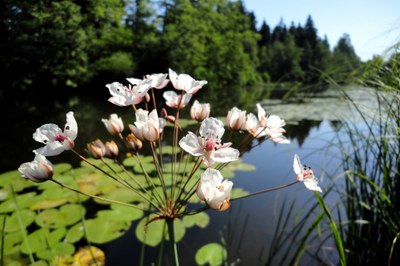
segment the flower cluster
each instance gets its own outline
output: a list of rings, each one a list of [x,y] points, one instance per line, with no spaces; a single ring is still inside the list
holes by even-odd
[[[225,180],[220,171],[227,164],[238,159],[243,152],[243,145],[239,145],[235,149],[233,143],[223,141],[226,129],[239,132],[248,136],[245,140],[250,144],[253,139],[271,140],[278,143],[291,143],[284,135],[285,121],[278,116],[267,114],[261,105],[257,104],[257,116],[234,107],[227,113],[225,126],[223,121],[211,116],[210,103],[201,103],[195,100],[190,109],[191,118],[201,123],[197,134],[190,131],[180,137],[179,118],[179,113],[181,109],[188,105],[194,94],[208,83],[204,80],[198,81],[186,74],[178,74],[170,68],[168,74],[158,74],[146,75],[143,79],[131,78],[126,79],[130,84],[126,86],[118,82],[114,82],[106,85],[111,95],[108,100],[116,106],[132,106],[135,112],[135,121],[127,126],[130,132],[124,137],[123,132],[125,128],[123,121],[117,114],[111,114],[109,119],[102,119],[107,131],[114,136],[118,136],[123,142],[128,150],[136,156],[139,164],[141,163],[138,154],[144,143],[149,143],[152,151],[157,175],[162,186],[162,195],[146,195],[146,191],[136,189],[108,173],[103,172],[145,198],[159,213],[159,218],[176,218],[186,211],[186,204],[193,193],[210,208],[221,211],[228,209],[230,205],[230,195],[233,185],[233,181]],[[38,128],[32,137],[36,140],[46,145],[34,151],[35,155],[34,161],[22,164],[19,169],[22,176],[36,182],[41,182],[52,179],[54,168],[45,156],[55,156],[66,150],[71,150],[86,162],[90,163],[86,158],[74,150],[74,142],[79,130],[72,111],[68,113],[63,131],[56,124],[46,124]],[[186,156],[192,156],[194,165],[192,169],[178,180],[177,174],[173,173],[171,184],[166,184],[164,174],[162,154],[157,154],[157,146],[161,147],[164,129],[167,123],[171,123],[174,129],[172,142],[174,149],[180,147]],[[95,159],[112,158],[116,160],[119,151],[118,146],[114,141],[103,143],[100,139],[87,144],[87,153]],[[321,192],[313,171],[308,167],[302,165],[298,156],[294,155],[294,169],[297,181],[302,181],[308,189]],[[164,91],[165,106],[171,108],[175,115],[170,115],[164,107],[158,108],[155,99],[154,90],[160,90],[166,87],[170,82],[175,90]],[[172,162],[174,170],[179,162],[175,154],[168,160]],[[197,174],[202,164],[206,167],[203,173]],[[144,109],[136,107],[144,102]],[[152,182],[146,173],[147,182]],[[194,186],[190,187],[189,184],[194,181]]]

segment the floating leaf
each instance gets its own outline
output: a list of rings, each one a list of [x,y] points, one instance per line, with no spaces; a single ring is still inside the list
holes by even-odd
[[[60,242],[52,245],[50,249],[43,250],[39,250],[36,254],[39,258],[49,261],[53,260],[54,257],[61,256],[71,255],[74,253],[75,249],[74,245],[73,245],[69,243]]]
[[[17,231],[5,234],[4,239],[4,246],[3,248],[1,245],[3,242],[3,241],[0,241],[0,247],[1,250],[4,250],[4,254],[7,255],[13,254],[17,252],[19,252],[19,245],[22,241],[23,239],[23,235],[21,230]]]
[[[125,231],[129,229],[130,223],[118,221],[114,221],[106,219],[102,219],[96,218],[97,219],[87,220],[85,222],[87,230],[88,240],[94,243],[99,244],[105,243],[109,241],[113,240],[121,236]]]
[[[126,206],[125,206],[114,204],[111,205],[112,209],[110,210],[104,210],[97,212],[97,214],[98,218],[103,219],[115,221],[122,221],[131,222],[139,219],[144,215],[144,211]]]
[[[0,201],[3,201],[9,198],[11,194],[11,192],[5,189],[1,189],[0,192]]]
[[[157,220],[150,223],[146,225],[148,221],[148,216],[139,222],[136,228],[135,234],[138,240],[147,245],[154,247],[160,244],[163,238],[163,232],[165,233],[164,237],[168,240],[169,238],[167,232],[167,228],[164,220]],[[184,223],[180,220],[175,218],[174,223],[175,241],[178,242],[184,237],[185,233],[185,228]]]
[[[210,218],[209,218],[208,214],[204,212],[201,212],[195,215],[189,215],[185,216],[184,215],[183,222],[187,228],[192,227],[196,225],[200,227],[201,228],[205,228],[209,223]]]
[[[3,213],[11,212],[16,211],[14,210],[18,208],[21,209],[28,207],[34,203],[35,203],[36,199],[35,197],[36,195],[35,191],[19,195],[16,196],[17,206],[15,203],[14,199],[10,198],[0,204],[0,212]]]
[[[145,244],[149,246],[155,247],[160,244],[163,238],[163,231],[167,229],[166,228],[165,222],[164,220],[160,220],[154,221],[146,225],[146,224],[149,220],[148,216],[139,222],[136,227],[135,233],[138,240]],[[164,227],[165,224],[165,229]]]
[[[25,228],[31,224],[35,219],[36,214],[32,211],[24,209],[21,209],[21,210],[13,212],[11,216],[7,217],[6,222],[5,228],[5,232],[11,232],[18,231]],[[22,224],[23,228],[20,228],[20,221]]]
[[[68,163],[58,163],[60,164],[55,164],[54,167],[54,171],[55,173],[59,173],[62,174],[71,170],[72,169],[72,165]]]
[[[227,258],[227,252],[225,248],[221,245],[217,243],[209,243],[200,248],[196,253],[195,258],[196,263],[199,265],[208,265],[212,266],[217,265],[223,265]]]
[[[123,187],[115,189],[114,190],[110,192],[103,195],[103,197],[109,199],[117,201],[129,203],[130,202],[143,202],[144,200],[139,194],[135,192],[130,189]],[[95,199],[96,202],[103,204],[108,204],[110,203],[101,200]]]
[[[42,227],[56,228],[60,227],[64,227],[75,223],[79,221],[84,214],[85,210],[81,205],[73,204],[69,204],[61,207],[60,210],[54,209],[47,209],[38,214],[36,218],[36,224]]]
[[[59,228],[55,230],[51,231],[47,228],[42,228],[35,231],[28,235],[27,239],[24,239],[21,246],[21,252],[28,254],[31,252],[34,253],[45,250],[49,249],[61,241],[61,239],[65,236],[66,230],[65,228]]]
[[[70,228],[69,229],[66,235],[66,239],[68,242],[69,243],[74,243],[79,241],[84,235],[84,228],[82,223],[77,223],[79,224],[76,224]]]
[[[250,193],[241,188],[233,188],[231,192],[231,197],[232,199],[248,195]]]

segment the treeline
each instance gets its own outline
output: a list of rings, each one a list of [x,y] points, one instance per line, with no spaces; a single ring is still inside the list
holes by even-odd
[[[255,84],[263,84],[267,82],[300,82],[304,84],[323,84],[326,74],[338,80],[361,63],[354,51],[348,35],[344,35],[331,50],[327,38],[320,38],[310,16],[303,25],[291,24],[289,28],[282,22],[273,29],[265,21],[259,29],[254,14],[246,10],[242,1],[218,0],[165,0],[161,1],[139,0],[134,1],[112,0],[3,0],[0,9],[0,33],[2,37],[0,63],[3,99],[9,95],[27,95],[58,92],[89,93],[104,91],[104,84],[117,80],[125,82],[125,77],[139,77],[150,73],[167,72],[169,67],[180,73],[188,73],[195,78],[209,80],[206,98],[222,102],[227,98],[239,100],[248,96]]]

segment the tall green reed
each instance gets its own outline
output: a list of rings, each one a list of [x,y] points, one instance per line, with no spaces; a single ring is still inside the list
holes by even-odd
[[[399,141],[400,125],[400,86],[399,55],[394,54],[390,60],[384,64],[374,65],[368,70],[368,75],[365,79],[361,80],[361,84],[375,89],[374,94],[377,103],[373,108],[366,106],[361,106],[344,92],[345,96],[361,118],[361,121],[344,121],[341,132],[345,134],[338,137],[342,158],[342,165],[345,171],[344,190],[339,190],[342,196],[347,221],[341,228],[342,236],[345,240],[345,246],[347,251],[346,258],[349,265],[372,265],[376,264],[397,265],[400,261],[400,246],[397,240],[400,230],[400,145]]]

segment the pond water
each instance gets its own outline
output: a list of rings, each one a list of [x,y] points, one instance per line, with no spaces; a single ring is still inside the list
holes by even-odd
[[[342,173],[339,147],[335,143],[343,119],[356,121],[360,119],[359,114],[344,98],[340,92],[329,91],[319,95],[299,97],[296,101],[264,100],[260,102],[268,113],[281,116],[286,122],[287,137],[291,140],[291,144],[278,144],[267,141],[256,147],[242,157],[245,162],[255,165],[256,170],[251,172],[236,172],[236,176],[232,179],[234,186],[253,192],[294,182],[295,178],[292,166],[294,154],[298,154],[304,164],[311,166],[315,171],[323,190],[327,191]],[[182,265],[194,265],[195,252],[206,243],[223,241],[227,248],[229,256],[229,263],[236,265],[265,265],[268,261],[273,265],[287,265],[301,235],[295,235],[290,231],[295,223],[305,216],[310,208],[318,204],[314,194],[306,189],[302,183],[284,189],[233,202],[230,209],[225,212],[207,211],[210,217],[210,223],[205,229],[195,228],[187,230],[185,236],[178,246]],[[100,120],[108,117],[110,113],[118,113],[124,120],[125,124],[133,123],[133,112],[127,108],[118,108],[104,101],[100,109],[98,104],[85,99],[69,101],[68,106],[58,105],[49,113],[47,109],[39,112],[27,108],[18,119],[18,123],[9,123],[10,132],[16,132],[0,145],[3,151],[8,151],[8,156],[1,161],[0,172],[14,170],[23,162],[32,160],[33,156],[29,151],[40,146],[33,141],[31,137],[36,128],[44,123],[53,122],[61,126],[65,120],[65,113],[70,110],[74,111],[79,127],[77,150],[83,150],[86,144],[98,137],[105,140],[110,139]],[[140,245],[135,239],[134,224],[122,237],[102,246],[106,254],[106,265],[138,265]],[[332,239],[326,237],[327,233],[322,232],[319,238],[315,238],[302,257],[300,264],[319,265],[321,260],[328,264],[338,264],[338,259]],[[374,98],[368,89],[358,89],[348,91],[348,95],[367,109],[374,109]],[[272,261],[268,259],[277,240],[276,232],[282,232],[279,239],[282,243]],[[52,158],[53,163],[73,160],[74,155],[65,153],[61,156]],[[332,207],[340,198],[331,192],[325,200]],[[314,214],[321,211],[318,207],[308,215],[309,219],[304,225],[304,231],[312,220]],[[149,264],[157,251],[147,247]],[[278,223],[281,210],[284,219],[289,218],[284,229],[282,220]],[[292,203],[294,208],[289,212]]]

